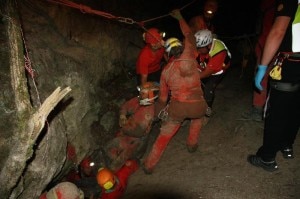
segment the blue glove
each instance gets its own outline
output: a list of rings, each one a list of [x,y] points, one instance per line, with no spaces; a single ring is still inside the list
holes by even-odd
[[[267,66],[263,65],[258,65],[258,69],[256,74],[255,77],[255,85],[261,92],[263,89],[261,85],[261,82],[264,77],[265,74],[267,69]]]

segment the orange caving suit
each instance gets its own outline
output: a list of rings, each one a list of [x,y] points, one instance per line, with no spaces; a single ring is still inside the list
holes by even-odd
[[[151,129],[151,125],[153,120],[154,114],[154,105],[143,106],[139,104],[139,97],[134,97],[123,104],[120,110],[120,115],[126,115],[128,119],[126,125],[122,127],[115,138],[106,144],[105,149],[104,149],[109,159],[110,163],[108,166],[111,170],[115,171],[119,169],[128,159],[136,158],[140,158],[139,156],[143,155],[146,145],[147,147],[148,134]]]
[[[117,183],[113,189],[112,190],[108,190],[102,189],[101,197],[98,199],[120,199],[123,195],[126,190],[128,179],[134,172],[138,170],[139,166],[137,161],[135,160],[128,160],[124,165],[124,166],[119,169],[115,174],[115,175],[117,178]]]
[[[181,31],[185,37],[185,45],[183,52],[179,58],[174,59],[167,64],[163,70],[160,81],[160,92],[158,101],[155,105],[155,115],[157,115],[162,109],[166,107],[169,91],[171,95],[168,110],[168,118],[162,124],[160,132],[149,154],[145,160],[144,165],[147,169],[153,169],[157,163],[170,140],[175,134],[177,132],[185,118],[191,118],[189,133],[186,143],[188,147],[197,145],[200,132],[202,125],[202,118],[205,114],[207,107],[203,94],[198,70],[197,71],[198,64],[195,58],[196,48],[196,43],[195,38],[189,27],[184,19],[179,20]]]

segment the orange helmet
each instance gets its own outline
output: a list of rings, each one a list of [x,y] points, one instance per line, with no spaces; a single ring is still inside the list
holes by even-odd
[[[159,31],[157,28],[152,28],[148,29],[146,33],[143,34],[144,41],[149,44],[156,44],[161,42],[163,37],[163,36]]]
[[[155,99],[158,98],[158,94],[159,88],[158,83],[154,82],[147,82],[142,85],[138,87],[137,88],[140,93],[140,97],[139,95],[140,101],[140,105],[149,105],[153,104]]]
[[[112,188],[113,188],[114,185],[116,181],[115,180],[115,176],[112,171],[111,171],[107,168],[101,168],[98,170],[97,177],[97,181],[100,186],[105,189],[108,190]]]

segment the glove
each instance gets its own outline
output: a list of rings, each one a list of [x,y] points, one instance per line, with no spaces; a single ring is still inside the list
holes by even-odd
[[[181,20],[183,18],[181,14],[179,9],[177,9],[173,10],[170,14],[171,16],[178,20]]]
[[[261,85],[261,82],[266,72],[267,68],[267,66],[263,65],[258,65],[258,69],[256,74],[255,77],[255,85],[261,92],[263,89]]]
[[[119,126],[122,127],[127,123],[127,117],[126,116],[121,114],[119,120]]]

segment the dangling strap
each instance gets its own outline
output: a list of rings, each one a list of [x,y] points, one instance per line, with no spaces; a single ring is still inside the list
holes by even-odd
[[[161,110],[158,115],[158,118],[162,120],[162,121],[166,121],[168,118],[168,112],[169,104],[167,104],[164,109]]]

